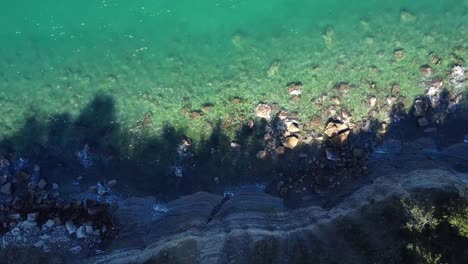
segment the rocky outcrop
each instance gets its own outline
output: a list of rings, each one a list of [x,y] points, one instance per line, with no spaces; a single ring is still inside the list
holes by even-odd
[[[401,220],[403,216],[401,203],[405,198],[426,196],[431,193],[448,193],[464,199],[468,198],[468,175],[440,168],[440,164],[436,166],[432,157],[423,161],[424,169],[399,169],[391,164],[392,158],[380,161],[376,174],[370,176],[370,182],[337,192],[327,197],[326,201],[318,205],[314,201],[307,205],[307,201],[314,198],[304,199],[303,207],[293,210],[287,209],[281,199],[255,190],[243,190],[228,198],[203,192],[180,198],[167,204],[168,211],[156,218],[152,217],[152,206],[155,202],[153,198],[129,198],[121,203],[116,213],[117,220],[122,224],[121,235],[106,253],[86,260],[87,263],[296,263],[345,263],[358,263],[398,261],[400,241],[394,237],[401,228]]]

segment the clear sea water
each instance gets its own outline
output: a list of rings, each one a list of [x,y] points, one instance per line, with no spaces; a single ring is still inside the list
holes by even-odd
[[[195,139],[207,139],[219,123],[229,139],[244,121],[253,116],[256,105],[261,102],[277,103],[286,110],[299,112],[300,122],[314,117],[317,106],[310,102],[339,82],[348,82],[362,88],[352,91],[343,102],[357,118],[368,113],[361,99],[370,93],[365,81],[375,82],[383,89],[376,95],[385,98],[392,83],[399,82],[403,95],[412,98],[422,92],[420,66],[430,63],[430,52],[444,58],[441,64],[433,66],[436,75],[445,76],[455,60],[451,54],[467,59],[468,27],[468,0],[326,0],[272,0],[268,1],[244,0],[137,0],[89,0],[75,1],[40,0],[18,0],[0,2],[0,139],[11,147],[26,145],[21,151],[25,154],[35,144],[34,153],[62,153],[64,147],[70,158],[91,140],[98,142],[110,133],[106,128],[118,126],[120,135],[126,134],[125,141],[111,135],[106,143],[110,150],[108,156],[115,157],[115,149],[124,148],[119,154],[131,156],[133,148],[148,138],[167,132],[169,128]],[[300,80],[304,85],[301,101],[293,101],[285,92],[286,83]],[[397,63],[392,55],[395,49],[405,49],[405,60]],[[145,113],[152,114],[152,122],[146,122],[142,132],[141,126]],[[233,103],[236,97],[242,98],[241,103]],[[161,161],[156,158],[151,163],[155,166]],[[67,123],[73,123],[69,132]],[[93,130],[96,123],[100,129]]]

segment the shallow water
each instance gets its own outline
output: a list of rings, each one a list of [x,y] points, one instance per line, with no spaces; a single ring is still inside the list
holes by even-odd
[[[429,52],[445,58],[441,64],[433,66],[435,75],[446,76],[455,60],[451,54],[467,59],[468,19],[468,0],[395,1],[359,0],[309,1],[272,0],[267,2],[239,0],[222,1],[154,0],[130,1],[120,0],[90,1],[19,0],[0,4],[0,92],[0,138],[19,144],[29,142],[28,137],[40,145],[44,140],[41,129],[55,136],[46,143],[58,148],[65,146],[74,153],[80,151],[85,143],[108,132],[102,130],[84,135],[76,132],[73,143],[66,144],[49,131],[73,120],[98,119],[101,127],[118,125],[122,132],[134,138],[132,142],[111,138],[112,144],[123,145],[130,149],[148,135],[157,135],[163,132],[166,124],[195,139],[208,138],[219,122],[228,137],[233,137],[242,123],[253,115],[258,102],[278,103],[282,108],[298,112],[299,121],[304,122],[315,116],[316,106],[312,99],[331,89],[338,82],[348,82],[359,87],[349,93],[342,103],[358,118],[368,114],[362,99],[372,93],[364,83],[375,82],[382,88],[375,95],[386,98],[390,85],[396,82],[401,85],[401,94],[411,99],[422,92],[420,66],[430,63]],[[285,91],[286,83],[299,80],[304,83],[301,101],[293,101]],[[152,112],[152,122],[148,122],[143,137],[136,128],[147,112]],[[15,136],[31,116],[38,124],[21,137]],[[108,96],[104,108],[91,103],[96,95]],[[405,49],[404,61],[394,61],[394,49]],[[232,103],[235,97],[243,98],[240,104]],[[409,11],[409,16],[401,18],[403,10]],[[202,118],[196,118],[190,113],[202,113]],[[207,104],[213,108],[203,108]]]
[[[202,1],[196,4],[189,0],[131,1],[34,1],[21,0],[1,4],[0,24],[5,25],[0,33],[1,41],[1,55],[0,70],[2,135],[14,132],[25,116],[34,115],[45,117],[53,113],[68,112],[76,114],[99,92],[112,95],[115,99],[118,122],[134,123],[147,111],[155,111],[154,129],[158,129],[165,120],[184,128],[191,119],[180,115],[179,110],[186,105],[192,110],[200,109],[201,105],[208,102],[219,106],[205,119],[212,121],[238,111],[252,112],[251,107],[260,101],[274,101],[295,111],[309,102],[292,103],[284,93],[286,83],[297,80],[304,82],[306,95],[310,97],[327,89],[331,83],[342,81],[357,83],[368,74],[367,68],[376,64],[381,70],[381,74],[373,79],[384,86],[399,80],[402,85],[417,85],[419,66],[427,61],[426,54],[432,51],[442,56],[451,52],[458,45],[466,45],[467,33],[466,21],[468,1],[440,0],[422,1],[296,1],[276,0],[265,3],[261,1]],[[405,48],[410,60],[395,66],[391,60],[395,48]],[[234,109],[224,104],[228,97],[239,96],[247,99],[248,104]],[[415,22],[400,22],[400,11],[408,9],[415,17]],[[280,61],[279,73],[270,79],[266,74],[273,61]],[[333,31],[332,48],[327,48],[322,36],[328,27]],[[206,125],[202,122],[195,122],[194,132],[199,132]],[[336,63],[343,64],[345,70],[334,72]],[[411,95],[418,93],[408,87],[405,92]],[[314,64],[320,68],[311,72]]]

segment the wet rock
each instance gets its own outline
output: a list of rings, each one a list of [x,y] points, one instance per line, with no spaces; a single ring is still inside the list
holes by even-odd
[[[420,127],[424,127],[429,125],[429,120],[428,122],[427,118],[423,117],[418,119],[418,123]]]
[[[405,53],[404,49],[400,48],[396,49],[395,49],[393,53],[394,57],[397,61],[400,61],[404,59],[405,57]]]
[[[3,186],[2,184],[0,191],[1,189],[1,193],[9,195],[11,195],[12,191],[12,184],[9,182],[5,183]]]
[[[285,147],[289,149],[294,149],[297,145],[299,141],[300,140],[296,137],[294,136],[290,136],[288,137],[282,142],[284,147]]]
[[[341,159],[339,154],[337,150],[333,148],[326,148],[325,150],[327,159],[331,161],[340,161]]]
[[[14,228],[10,231],[13,236],[20,236],[21,232],[21,229],[17,227]]]
[[[272,109],[269,105],[265,104],[259,104],[256,109],[256,116],[262,118],[267,119],[265,120],[270,120],[271,116],[271,113]]]
[[[287,85],[287,91],[289,95],[296,96],[300,96],[302,91],[302,86],[303,86],[302,82],[292,82]]]
[[[421,99],[416,99],[414,103],[414,110],[413,115],[417,117],[420,117],[425,116],[426,112],[428,108],[428,104],[425,100]]]

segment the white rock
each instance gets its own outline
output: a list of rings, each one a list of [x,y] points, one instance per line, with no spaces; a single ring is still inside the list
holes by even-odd
[[[71,220],[67,221],[65,224],[66,228],[70,235],[74,233],[75,233],[77,228],[76,227]]]

